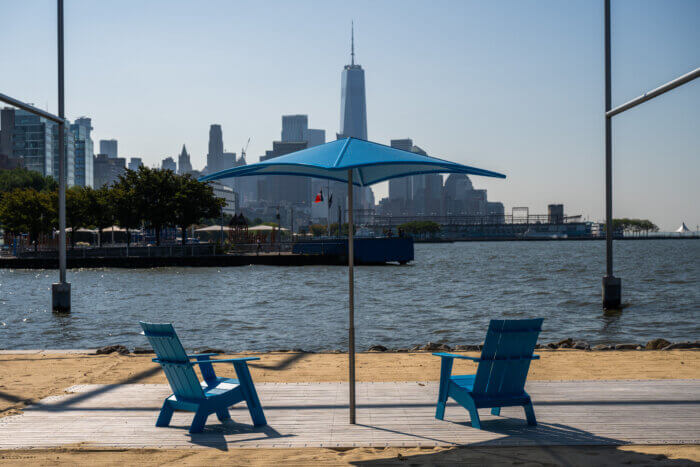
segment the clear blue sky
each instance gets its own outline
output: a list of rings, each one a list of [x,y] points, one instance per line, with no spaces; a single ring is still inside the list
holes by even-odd
[[[204,167],[209,124],[222,123],[226,149],[238,153],[250,136],[249,161],[256,161],[280,134],[282,114],[306,113],[313,128],[324,128],[331,139],[339,128],[340,72],[349,59],[349,26],[354,18],[357,60],[366,70],[369,139],[386,144],[393,138],[410,137],[432,155],[506,173],[506,181],[474,177],[475,186],[489,189],[489,199],[503,201],[508,212],[512,206],[530,206],[530,213],[543,213],[550,202],[564,203],[567,213],[603,219],[604,120],[603,116],[603,0],[561,1],[264,1],[114,1],[66,0],[66,110],[70,120],[82,115],[93,117],[94,139],[117,138],[121,157],[140,156],[151,166],[167,156],[176,156],[185,142],[197,169]],[[674,229],[684,220],[693,230],[700,221],[700,79],[616,118],[614,127],[615,217],[648,217],[665,229]],[[700,0],[613,0],[613,97],[616,105],[700,66]],[[0,0],[0,91],[56,112],[55,0]],[[386,194],[386,185],[375,187],[378,198]]]

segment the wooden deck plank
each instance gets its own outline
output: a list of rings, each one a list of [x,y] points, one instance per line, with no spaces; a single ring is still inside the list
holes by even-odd
[[[193,414],[175,413],[171,428],[156,428],[154,424],[163,399],[170,394],[167,385],[80,385],[69,388],[70,394],[49,397],[26,409],[24,414],[0,419],[0,448],[48,447],[82,442],[102,446],[127,447],[278,447],[425,446],[483,444],[522,446],[531,445],[588,445],[700,443],[700,380],[667,380],[663,381],[614,381],[532,382],[526,387],[533,398],[539,423],[538,427],[527,427],[522,408],[503,408],[501,417],[491,416],[487,410],[482,411],[482,431],[471,428],[466,411],[455,404],[448,405],[444,422],[434,418],[437,383],[358,383],[358,425],[347,424],[347,385],[340,383],[257,384],[257,388],[270,426],[254,429],[244,403],[230,410],[234,423],[220,424],[213,415],[204,433],[190,436],[187,431]]]

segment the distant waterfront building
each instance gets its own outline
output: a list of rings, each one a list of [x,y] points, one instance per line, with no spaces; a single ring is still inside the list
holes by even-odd
[[[136,157],[131,157],[128,164],[128,169],[130,170],[137,171],[143,164],[142,158]]]
[[[177,167],[176,163],[172,157],[167,157],[162,160],[161,167],[162,170],[169,170],[175,173],[177,172]]]
[[[190,155],[187,152],[185,145],[183,144],[182,150],[178,158],[178,174],[186,174],[192,172],[192,167],[190,159]]]
[[[238,195],[232,188],[217,181],[209,182],[212,187],[216,197],[224,199],[226,203],[222,210],[224,214],[233,215],[240,211]]]
[[[75,145],[74,136],[70,129],[70,125],[67,126],[64,126],[64,145],[66,162],[65,167],[66,181],[67,187],[75,186]],[[56,180],[60,180],[59,173],[59,125],[51,122],[51,130],[53,133],[53,140],[54,140],[52,152],[53,152],[53,176]]]
[[[105,154],[98,154],[94,159],[94,188],[100,188],[105,185],[111,185],[116,182],[119,176],[125,172],[126,166],[126,158],[111,158]]]
[[[1,153],[7,157],[7,164],[14,166],[21,165],[27,169],[38,172],[45,176],[51,176],[58,180],[59,157],[58,146],[58,124],[25,111],[11,108],[4,108],[1,113],[0,134]],[[66,178],[67,186],[73,186],[75,182],[74,177],[75,171],[74,138],[69,126],[66,126],[64,135],[66,164]]]
[[[94,183],[94,170],[93,166],[94,152],[93,142],[91,138],[91,131],[93,128],[91,124],[91,119],[86,117],[80,117],[69,127],[73,134],[74,144],[74,179],[77,186],[93,187]]]
[[[100,154],[106,154],[110,158],[118,158],[118,141],[114,139],[109,140],[100,140],[99,144],[100,146]]]
[[[9,131],[10,135],[10,157],[21,159],[25,168],[38,172],[45,176],[53,176],[53,147],[54,143],[53,124],[47,120],[25,111],[12,109],[4,109],[2,116],[3,122],[12,121],[11,131],[3,124],[3,134]],[[12,113],[12,118],[7,114]]]
[[[564,208],[563,204],[548,204],[548,219],[549,223],[560,224],[564,222]]]

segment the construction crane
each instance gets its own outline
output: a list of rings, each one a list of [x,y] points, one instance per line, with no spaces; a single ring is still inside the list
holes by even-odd
[[[241,159],[242,157],[245,161],[246,153],[246,152],[248,148],[250,141],[251,138],[249,137],[246,144],[244,148],[241,149]]]

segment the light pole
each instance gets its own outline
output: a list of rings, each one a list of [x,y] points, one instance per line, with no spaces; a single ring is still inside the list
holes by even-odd
[[[66,215],[66,203],[65,199],[66,191],[65,127],[64,88],[64,57],[63,0],[57,0],[57,21],[58,69],[58,115],[61,120],[58,124],[59,174],[59,191],[58,195],[59,219],[59,243],[58,247],[59,259],[59,283],[52,283],[52,310],[56,312],[65,313],[71,312],[71,285],[66,280],[66,233],[65,229]]]
[[[613,223],[612,200],[612,117],[669,91],[681,85],[700,77],[700,67],[696,69],[617,107],[612,108],[611,84],[611,22],[610,7],[611,0],[605,0],[604,6],[605,24],[604,30],[605,54],[605,180],[606,206],[606,274],[603,278],[602,285],[602,296],[604,309],[618,309],[621,304],[621,279],[613,276]]]

